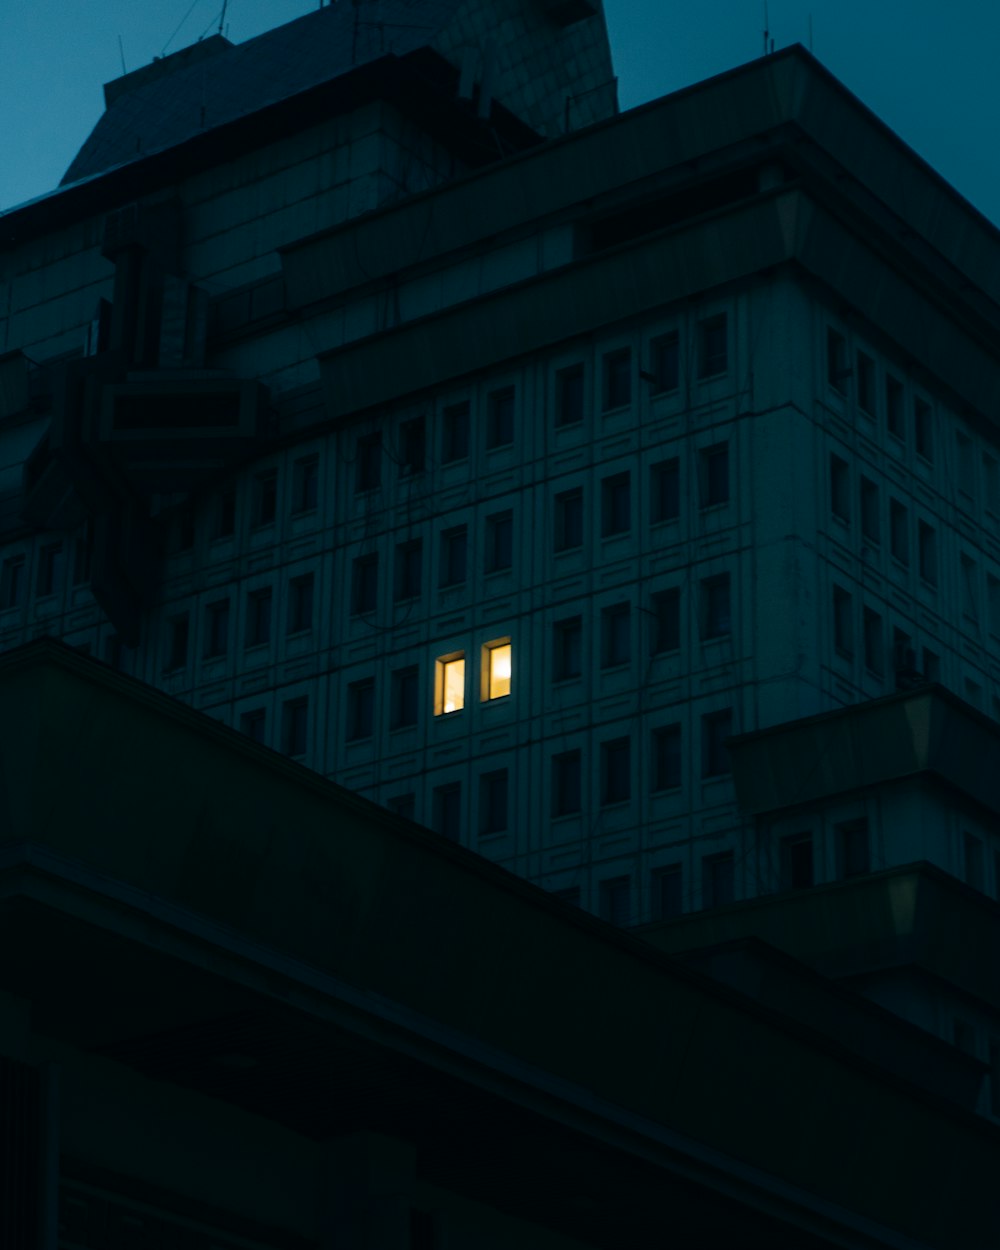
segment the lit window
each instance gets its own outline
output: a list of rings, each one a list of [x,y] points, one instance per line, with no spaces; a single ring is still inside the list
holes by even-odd
[[[463,709],[465,700],[465,653],[455,653],[448,656],[440,657],[436,663],[435,686],[435,715],[446,715]]]
[[[511,690],[512,658],[512,649],[509,639],[501,639],[486,644],[483,649],[483,690],[482,695],[484,702],[508,696]]]

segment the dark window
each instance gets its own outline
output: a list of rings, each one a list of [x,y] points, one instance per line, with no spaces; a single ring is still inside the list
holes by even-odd
[[[814,883],[813,840],[809,833],[798,833],[781,838],[780,847],[780,859],[781,889],[799,889],[811,887]]]
[[[682,780],[681,749],[681,725],[676,723],[653,730],[653,787],[656,792],[680,787]]]
[[[277,473],[274,469],[266,472],[256,475],[253,485],[253,507],[252,514],[254,527],[258,528],[274,523],[277,509]]]
[[[446,587],[457,585],[465,582],[467,574],[467,526],[461,526],[443,532],[441,536],[441,560],[439,578],[439,586]]]
[[[653,655],[677,650],[680,645],[680,589],[675,587],[657,593],[651,596],[652,619],[651,636],[651,651]]]
[[[313,511],[317,508],[318,498],[319,465],[317,457],[312,456],[295,461],[293,468],[292,513],[299,514]]]
[[[890,547],[892,556],[903,565],[907,565],[909,561],[908,528],[908,520],[906,508],[896,500],[890,498],[889,508],[890,528]]]
[[[467,401],[444,408],[442,416],[442,449],[441,458],[443,465],[468,458],[469,452],[470,418],[470,409]]]
[[[631,614],[629,603],[619,603],[602,609],[601,622],[602,668],[608,668],[629,663],[631,653],[630,642]]]
[[[679,385],[679,336],[677,330],[653,339],[650,344],[650,360],[651,372],[648,379],[651,385],[651,393],[655,395],[675,390]]]
[[[510,445],[514,440],[515,387],[510,386],[491,393],[488,398],[487,431],[486,445],[488,450]]]
[[[242,733],[253,741],[265,745],[266,729],[266,713],[264,709],[259,708],[242,713],[240,720],[240,729]]]
[[[403,601],[419,597],[422,589],[422,544],[420,539],[397,545],[396,550],[395,575],[395,601]]]
[[[940,681],[940,657],[930,649],[925,647],[922,652],[921,670],[924,677],[928,682],[936,682]],[[995,715],[994,719],[998,719]]]
[[[461,834],[461,784],[455,782],[436,787],[433,792],[433,818],[436,831],[450,840],[459,841]]]
[[[857,380],[857,403],[860,409],[869,415],[874,416],[876,409],[876,381],[875,362],[870,356],[859,350],[856,358]]]
[[[933,416],[931,406],[919,397],[914,399],[914,426],[915,448],[918,454],[928,461],[933,461],[934,455],[933,424]]]
[[[850,477],[848,464],[838,456],[831,454],[830,459],[830,486],[831,510],[834,516],[846,523],[850,524]]]
[[[628,405],[631,399],[631,351],[627,347],[605,354],[603,360],[603,410],[607,412]]]
[[[707,640],[729,635],[731,631],[730,574],[723,574],[702,580],[701,586],[701,620],[702,638]]]
[[[698,378],[708,378],[725,372],[728,366],[727,327],[727,319],[724,313],[698,323]]]
[[[626,737],[601,743],[601,769],[602,803],[606,805],[628,801],[631,791],[630,764],[630,740]]]
[[[45,545],[41,548],[37,579],[36,593],[40,597],[52,595],[59,589],[62,575],[63,555],[62,543]]]
[[[630,473],[624,472],[604,478],[602,482],[602,535],[606,537],[627,533],[630,528],[631,512]]]
[[[957,469],[958,485],[960,492],[970,497],[974,494],[975,479],[974,452],[972,440],[960,432],[956,432],[957,462]]]
[[[167,644],[164,668],[168,671],[175,671],[186,667],[188,656],[189,632],[189,617],[187,613],[183,613],[171,618],[167,622]]]
[[[417,666],[409,666],[405,668],[394,670],[391,675],[391,700],[390,723],[392,730],[415,725],[418,719],[419,695],[419,676]]]
[[[871,609],[865,607],[863,613],[864,651],[865,665],[868,670],[875,675],[881,677],[884,671],[884,656],[883,623],[882,617]]]
[[[916,653],[909,634],[897,627],[893,627],[893,665],[897,689],[910,688],[919,681],[920,675],[916,666]]]
[[[834,645],[838,654],[845,658],[850,658],[853,654],[853,645],[852,596],[840,587],[834,586],[832,592],[834,639]]]
[[[88,582],[90,578],[93,549],[93,527],[92,522],[87,520],[74,540],[73,584],[78,585]]]
[[[631,885],[630,878],[626,876],[602,881],[599,886],[599,910],[601,918],[608,922],[621,927],[627,926],[632,922],[631,905]]]
[[[485,773],[481,776],[479,792],[480,802],[480,833],[486,835],[504,832],[508,826],[508,773],[506,768]]]
[[[362,493],[376,489],[380,486],[382,459],[381,434],[376,432],[358,438],[356,446],[355,473],[355,493]]]
[[[555,425],[564,426],[578,423],[583,420],[584,400],[584,368],[582,364],[577,364],[558,371],[556,375],[556,412]]]
[[[729,469],[728,444],[722,443],[703,449],[700,453],[700,475],[701,507],[706,508],[727,502],[730,496],[729,485]]]
[[[235,530],[236,508],[236,492],[231,487],[214,497],[212,510],[210,534],[212,540],[233,536]]]
[[[902,441],[905,437],[904,400],[904,389],[902,384],[892,376],[886,375],[886,423],[889,433]]]
[[[488,574],[512,568],[513,546],[513,512],[508,511],[491,515],[486,518],[485,537],[485,570]]]
[[[936,538],[936,533],[934,529],[923,521],[918,521],[918,538],[919,572],[922,579],[929,584],[934,585],[937,581]]]
[[[247,609],[245,639],[245,646],[250,647],[266,644],[270,641],[271,627],[272,591],[269,586],[249,592],[247,599]]]
[[[283,704],[282,715],[282,747],[284,754],[295,757],[306,754],[307,743],[308,700],[304,697],[287,701]]]
[[[347,690],[347,713],[346,736],[348,741],[355,741],[371,737],[374,732],[375,692],[375,682],[373,677],[349,683]]]
[[[4,609],[18,606],[21,602],[25,581],[25,573],[26,565],[23,555],[6,559],[3,564],[2,581],[0,585],[0,604]]]
[[[702,863],[703,881],[703,901],[705,907],[723,906],[733,902],[735,894],[735,870],[734,857],[732,851],[703,857]]]
[[[378,579],[378,557],[377,552],[354,558],[352,566],[351,613],[356,614],[375,612],[377,605]]]
[[[981,840],[966,831],[963,835],[964,873],[966,883],[976,890],[984,891],[984,861],[983,844]]]
[[[206,625],[205,658],[219,657],[225,654],[228,646],[229,614],[229,601],[225,600],[209,605],[206,610]]]
[[[847,380],[850,375],[850,370],[847,364],[847,349],[845,337],[829,327],[827,333],[827,375],[829,384],[836,390],[842,394],[847,394]]]
[[[721,775],[730,772],[730,760],[727,740],[732,734],[732,714],[730,709],[702,715],[702,777]]]
[[[672,864],[656,870],[652,873],[651,906],[653,920],[666,920],[680,916],[683,912],[683,886],[682,865]]]
[[[555,495],[555,527],[554,544],[556,552],[577,548],[583,545],[584,522],[583,491],[579,488]]]
[[[426,458],[426,418],[422,415],[402,423],[400,427],[400,460],[399,471],[401,476],[417,474],[424,471]]]
[[[861,525],[863,537],[869,542],[877,545],[880,541],[880,517],[879,490],[877,485],[866,477],[861,476],[860,483]]]
[[[992,1116],[1000,1118],[1000,1040],[991,1039],[988,1048],[988,1055],[990,1071],[990,1108]]]
[[[561,816],[578,813],[581,809],[582,758],[581,750],[571,750],[554,756],[552,762],[552,778],[553,816]]]
[[[576,616],[555,622],[553,629],[553,673],[556,681],[579,677],[582,671],[582,641],[583,637],[582,616]]]
[[[839,824],[836,829],[840,877],[845,878],[870,872],[869,832],[867,820],[862,819]]]
[[[963,615],[973,620],[978,620],[978,580],[975,562],[962,552],[960,556],[960,595]]]
[[[287,623],[287,633],[294,634],[311,630],[313,623],[314,585],[314,575],[310,573],[292,579],[289,584],[289,599]]]
[[[680,516],[680,462],[677,456],[651,466],[650,476],[651,494],[651,519],[653,523],[675,520]]]

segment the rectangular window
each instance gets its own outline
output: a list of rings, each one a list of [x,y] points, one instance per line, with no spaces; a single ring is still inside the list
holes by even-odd
[[[623,928],[632,922],[631,905],[631,884],[629,876],[601,881],[599,885],[599,910],[602,920]]]
[[[735,895],[735,865],[733,852],[725,852],[704,856],[702,861],[703,903],[706,908],[724,906],[733,902]]]
[[[266,713],[264,709],[258,708],[242,713],[240,720],[240,731],[253,741],[263,745],[266,744]]]
[[[374,612],[377,607],[378,577],[378,553],[371,553],[366,555],[357,557],[352,561],[351,615],[357,615]]]
[[[870,416],[875,416],[876,408],[876,381],[875,362],[869,355],[859,350],[856,357],[857,365],[857,403],[859,408]]]
[[[680,460],[676,456],[651,466],[650,475],[651,503],[651,522],[657,523],[675,520],[680,516]]]
[[[467,459],[469,454],[470,428],[470,409],[468,401],[445,407],[442,416],[442,446],[441,459],[443,465]]]
[[[847,363],[847,346],[845,337],[831,328],[827,328],[827,377],[829,385],[841,394],[847,394],[847,381],[850,375],[850,370]]]
[[[728,366],[727,319],[725,314],[720,314],[700,322],[698,328],[698,376],[703,379],[725,373]]]
[[[584,368],[582,364],[576,364],[558,371],[556,375],[556,407],[555,424],[559,427],[576,424],[582,421],[584,413]]]
[[[308,699],[303,697],[285,701],[282,710],[282,749],[285,754],[295,758],[305,755],[307,748]]]
[[[866,541],[875,545],[880,544],[880,519],[879,488],[874,482],[863,476],[860,480],[861,525],[863,537]]]
[[[672,864],[653,870],[651,885],[651,910],[653,920],[670,920],[683,914],[683,880],[681,864]]]
[[[553,670],[554,680],[558,681],[580,677],[582,670],[582,645],[583,637],[582,616],[576,616],[555,622],[553,628]]]
[[[886,423],[888,432],[893,436],[901,441],[905,440],[904,395],[903,385],[894,377],[886,375]]]
[[[433,788],[433,817],[435,830],[444,837],[455,842],[461,841],[461,786],[459,782],[453,782]]]
[[[482,700],[489,701],[509,696],[512,682],[512,647],[509,639],[498,639],[484,645],[481,658],[483,679],[482,688]]]
[[[435,715],[445,715],[460,711],[465,707],[465,671],[466,667],[464,653],[457,652],[437,658],[435,666]]]
[[[79,585],[84,584],[90,580],[93,549],[93,523],[89,520],[84,523],[74,542],[73,575],[73,585]]]
[[[918,397],[914,398],[914,443],[917,454],[930,463],[934,458],[934,446],[933,413],[930,404]]]
[[[581,809],[582,752],[577,749],[554,755],[552,762],[552,793],[553,815],[558,817],[579,813]]]
[[[622,348],[605,354],[603,358],[603,411],[607,412],[628,405],[631,400],[631,352],[629,348]]]
[[[630,528],[631,514],[630,475],[627,471],[606,477],[602,481],[602,536],[607,537],[627,533]]]
[[[731,771],[730,758],[727,742],[732,733],[732,713],[730,708],[702,715],[702,776],[706,778],[725,774]]]
[[[371,737],[374,732],[375,692],[375,682],[373,677],[349,683],[347,690],[347,709],[346,740],[355,741]]]
[[[62,576],[63,554],[63,547],[61,543],[44,545],[41,549],[37,576],[36,593],[39,597],[49,596],[59,591]]]
[[[277,510],[277,470],[269,470],[256,475],[253,483],[252,506],[252,523],[254,528],[260,528],[274,523]]]
[[[245,636],[245,647],[251,647],[265,645],[270,641],[271,631],[272,591],[271,587],[263,587],[249,592],[247,600]]]
[[[987,594],[988,624],[989,632],[995,637],[1000,637],[1000,581],[994,576],[987,573]]]
[[[390,691],[391,698],[390,717],[390,725],[393,730],[415,725],[418,719],[419,697],[419,675],[417,666],[414,665],[392,671]]]
[[[0,588],[0,606],[5,609],[12,608],[20,605],[24,592],[26,564],[24,556],[16,556],[4,560]]]
[[[628,801],[631,793],[630,762],[630,740],[626,737],[601,743],[601,770],[602,804],[609,805]]]
[[[896,689],[910,688],[919,681],[920,675],[916,666],[916,653],[909,634],[897,627],[893,627],[893,663]]]
[[[488,402],[486,447],[490,450],[511,445],[514,439],[515,387],[509,386],[493,392],[489,395]]]
[[[832,592],[834,645],[836,652],[842,657],[848,659],[853,655],[853,611],[851,594],[839,587],[834,585]]]
[[[959,491],[968,497],[972,497],[974,493],[974,450],[972,440],[960,432],[956,432],[957,466],[957,475]]]
[[[653,787],[655,791],[676,789],[681,786],[682,778],[681,743],[681,727],[679,723],[661,727],[653,731]]]
[[[213,658],[225,655],[228,645],[229,617],[229,603],[227,599],[207,606],[206,611],[206,632],[204,658]]]
[[[940,657],[930,649],[925,647],[922,652],[921,665],[921,670],[924,677],[928,682],[940,682]],[[994,719],[1000,719],[995,714]]]
[[[485,540],[484,565],[487,574],[508,570],[512,567],[513,557],[513,512],[511,510],[487,516],[485,523]]]
[[[963,616],[977,622],[979,617],[978,604],[978,578],[976,564],[971,558],[961,552],[960,557],[960,594]]]
[[[861,819],[843,823],[836,826],[839,876],[843,878],[866,874],[870,871],[869,833],[867,820]]]
[[[652,395],[657,395],[676,390],[679,385],[679,335],[677,330],[654,338],[650,344],[650,363],[651,369],[649,377]]]
[[[355,457],[355,493],[362,493],[374,490],[380,487],[382,460],[381,433],[376,432],[357,438]]]
[[[424,471],[426,455],[426,418],[423,415],[401,423],[400,427],[399,472],[400,476],[411,476]]]
[[[480,833],[485,836],[505,832],[508,827],[508,770],[502,769],[483,774],[480,779],[479,795],[480,799]]]
[[[314,589],[314,575],[311,573],[291,579],[289,586],[289,599],[287,623],[287,634],[302,633],[311,630],[313,625]]]
[[[780,847],[780,874],[781,888],[785,890],[810,888],[814,883],[814,861],[812,836],[807,833],[798,833],[781,838]]]
[[[609,668],[629,663],[631,654],[630,641],[631,619],[630,604],[620,603],[602,609],[601,622],[602,668]]]
[[[937,581],[936,535],[934,528],[922,521],[918,521],[918,565],[921,578],[930,585],[936,585]]]
[[[992,1116],[1000,1118],[1000,1039],[991,1039],[988,1046],[990,1097],[990,1109]]]
[[[230,488],[218,494],[212,501],[212,511],[210,521],[210,540],[217,540],[232,536],[235,532],[236,510],[236,494],[235,489]]]
[[[554,548],[556,552],[578,548],[583,545],[584,523],[583,490],[579,488],[555,495],[555,517]]]
[[[966,831],[963,835],[964,869],[964,877],[967,884],[978,891],[984,891],[984,861],[983,844],[981,840]]]
[[[655,655],[677,650],[680,646],[680,588],[674,587],[651,595],[652,620],[651,625],[651,654]]]
[[[703,641],[728,636],[731,631],[730,574],[723,574],[702,580],[700,588],[701,592],[701,634]]]
[[[189,617],[187,612],[167,619],[167,643],[164,667],[166,671],[176,671],[186,668],[188,657],[189,635]]]
[[[295,461],[293,468],[292,495],[292,514],[297,515],[315,511],[318,503],[319,464],[317,456],[310,456]]]
[[[836,518],[849,525],[851,520],[850,499],[850,476],[848,463],[835,454],[830,454],[830,487],[831,511]]]
[[[884,672],[884,656],[883,623],[882,616],[865,606],[863,614],[864,652],[865,667],[873,674],[881,678]]]
[[[467,571],[467,527],[463,525],[444,531],[441,536],[441,546],[439,580],[439,586],[443,588],[461,584],[466,581]]]
[[[418,539],[397,545],[395,563],[395,601],[400,602],[420,597],[422,586],[422,541]]]
[[[889,508],[890,530],[890,548],[893,558],[903,565],[909,565],[908,521],[907,510],[901,503],[894,499],[890,498]]]
[[[730,497],[728,443],[722,443],[701,450],[699,456],[701,507],[706,508],[722,504],[728,501]]]

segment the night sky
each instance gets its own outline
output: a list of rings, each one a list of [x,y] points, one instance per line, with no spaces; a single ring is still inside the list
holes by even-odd
[[[769,26],[776,50],[796,42],[810,46],[819,60],[994,223],[1000,223],[1000,175],[995,134],[1000,91],[996,67],[1000,50],[1000,4],[992,0],[768,0]],[[52,190],[102,111],[101,85],[122,73],[122,50],[128,70],[139,68],[164,51],[174,51],[218,29],[222,0],[7,0],[0,17],[0,210]],[[763,52],[764,0],[605,0],[622,108],[628,108],[751,60]],[[318,7],[318,0],[229,0],[225,34],[238,43]]]

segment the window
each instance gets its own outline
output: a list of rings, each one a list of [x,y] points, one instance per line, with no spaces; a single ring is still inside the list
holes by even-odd
[[[860,819],[836,825],[839,877],[846,878],[870,872],[869,836],[867,819]]]
[[[294,634],[312,630],[313,620],[314,588],[314,575],[310,573],[291,579],[289,586],[289,599],[287,625],[287,633]]]
[[[651,501],[651,522],[656,523],[675,520],[680,516],[680,462],[677,456],[651,466],[650,475]]]
[[[680,588],[674,587],[651,595],[652,620],[651,641],[651,654],[660,654],[677,650],[680,645]]]
[[[730,577],[728,573],[701,580],[701,634],[703,641],[730,635],[731,626],[730,595]]]
[[[229,616],[229,600],[225,600],[209,605],[206,610],[206,619],[205,658],[213,658],[225,655],[228,644]]]
[[[582,364],[577,364],[558,371],[556,375],[556,406],[555,425],[561,427],[582,422],[584,410],[584,369]]]
[[[512,670],[512,647],[509,639],[498,639],[484,645],[482,655],[482,700],[490,701],[508,696],[511,692]]]
[[[347,741],[355,741],[372,737],[374,730],[375,690],[374,677],[349,683],[347,690],[347,714],[346,735]]]
[[[679,335],[676,330],[653,339],[650,344],[650,361],[651,371],[647,378],[650,382],[652,394],[657,395],[676,390],[679,385]]]
[[[724,373],[728,366],[727,333],[727,319],[725,314],[720,314],[700,322],[698,328],[698,376],[703,379]]]
[[[282,748],[284,753],[293,757],[305,755],[307,748],[307,732],[308,700],[304,697],[285,701],[282,710]]]
[[[266,644],[270,641],[271,627],[272,592],[271,587],[264,587],[249,592],[247,599],[245,638],[245,647],[252,647]]]
[[[293,468],[292,495],[292,511],[294,515],[315,511],[317,507],[319,473],[318,458],[314,456],[295,460]]]
[[[730,771],[730,760],[727,742],[732,732],[732,714],[730,708],[702,715],[702,776],[706,778],[725,774]]]
[[[355,558],[352,563],[351,612],[355,615],[374,612],[377,606],[378,574],[378,553],[372,553]]]
[[[460,711],[465,707],[465,653],[457,652],[437,659],[435,667],[435,715],[445,715]]]
[[[660,791],[680,788],[682,780],[681,757],[681,727],[679,723],[661,727],[653,731],[653,790]]]
[[[993,1116],[1000,1118],[1000,1039],[990,1039],[988,1050],[990,1073],[990,1111]]]
[[[974,452],[972,440],[957,430],[956,435],[958,488],[962,494],[971,497],[974,493]]]
[[[630,774],[630,742],[627,736],[601,743],[601,770],[602,804],[609,805],[628,801],[631,793]]]
[[[553,815],[557,817],[579,813],[581,808],[582,752],[577,749],[554,755],[552,762],[552,797]]]
[[[657,920],[665,920],[674,918],[683,914],[682,864],[672,864],[654,870],[652,874],[651,903],[652,919]]]
[[[504,832],[508,826],[508,770],[502,769],[486,773],[481,776],[479,792],[480,802],[480,833],[485,836]]]
[[[630,528],[630,473],[624,472],[604,478],[602,482],[602,536],[607,537],[627,533]]]
[[[395,565],[395,598],[397,602],[418,598],[421,594],[422,576],[422,542],[418,539],[397,545]]]
[[[809,888],[814,884],[813,840],[809,833],[797,833],[782,838],[780,845],[780,874],[781,888],[786,890]]]
[[[441,558],[439,578],[439,584],[442,588],[465,583],[467,574],[467,527],[463,525],[443,532],[441,536]]]
[[[553,670],[554,680],[558,681],[580,677],[582,670],[582,643],[583,637],[582,616],[576,616],[555,622],[553,628]]]
[[[907,509],[895,499],[890,498],[889,510],[890,526],[890,548],[893,558],[904,566],[909,564],[908,527]]]
[[[399,472],[400,476],[414,475],[424,471],[426,455],[426,418],[422,415],[402,423],[400,427],[400,455]]]
[[[841,394],[847,394],[847,380],[851,374],[847,362],[847,346],[845,337],[833,329],[827,328],[827,377],[829,385]]]
[[[36,587],[36,592],[39,597],[43,597],[54,594],[58,590],[62,575],[63,555],[62,543],[45,545],[41,547]]]
[[[266,734],[266,713],[264,709],[258,708],[242,713],[240,720],[240,731],[251,740],[260,744],[265,744]]]
[[[90,580],[93,549],[93,523],[89,520],[84,523],[74,542],[73,577],[73,585],[84,584]]]
[[[212,502],[212,511],[210,523],[210,540],[216,540],[232,536],[235,531],[236,503],[236,493],[234,489],[228,489],[215,496]]]
[[[607,412],[628,405],[631,399],[631,352],[629,348],[622,348],[605,354],[603,358],[603,411]]]
[[[837,455],[831,454],[830,459],[830,487],[831,509],[834,516],[846,524],[850,525],[850,477],[848,464]]]
[[[930,585],[937,585],[936,534],[935,530],[923,521],[918,521],[918,565],[921,578]]]
[[[25,570],[26,566],[24,556],[17,556],[6,559],[3,564],[2,575],[0,582],[0,606],[5,609],[19,606],[21,602],[25,583]]]
[[[886,421],[888,432],[901,441],[905,439],[904,407],[904,390],[902,385],[896,378],[886,375]]]
[[[901,689],[909,688],[919,682],[920,676],[916,666],[916,654],[909,634],[897,627],[893,627],[893,663],[896,688]]]
[[[620,927],[626,926],[632,922],[631,907],[631,884],[629,876],[601,881],[599,885],[599,911],[602,919]]]
[[[433,788],[433,815],[434,827],[439,834],[450,840],[459,842],[461,834],[461,786],[459,782],[453,782]]]
[[[729,488],[728,444],[724,443],[703,449],[699,455],[701,507],[706,508],[722,504],[728,501],[730,493]]]
[[[964,875],[966,883],[978,891],[984,891],[984,865],[983,844],[981,840],[966,831],[963,835],[964,869]]]
[[[995,637],[1000,636],[1000,581],[994,575],[987,573],[987,604],[989,632]]]
[[[513,557],[513,513],[509,510],[504,512],[487,516],[485,524],[485,570],[487,574],[508,570],[512,567]]]
[[[442,416],[442,447],[441,458],[443,465],[467,459],[469,454],[470,409],[467,401],[444,408]]]
[[[864,659],[866,668],[873,674],[879,677],[883,675],[884,669],[883,621],[881,616],[866,606],[863,611]]]
[[[933,433],[933,416],[930,404],[918,397],[914,398],[914,443],[917,454],[929,462],[933,461],[934,456]]]
[[[554,541],[555,551],[559,552],[581,547],[583,543],[584,525],[583,490],[579,488],[555,495],[555,528]]]
[[[926,681],[931,682],[936,682],[940,681],[940,657],[930,649],[925,647],[922,652],[921,670]]]
[[[355,465],[355,493],[362,493],[377,489],[381,482],[381,468],[382,462],[381,435],[378,431],[370,434],[359,437],[356,444]]]
[[[390,725],[393,730],[416,725],[418,718],[419,696],[419,676],[417,666],[413,665],[394,670],[391,674],[390,695]]]
[[[978,580],[976,564],[970,557],[961,552],[960,557],[960,596],[963,616],[973,621],[978,621],[979,614],[978,607]]]
[[[866,477],[861,476],[860,483],[861,526],[864,539],[873,544],[878,545],[880,541],[880,521],[879,490],[877,485]]]
[[[832,592],[834,645],[836,651],[841,657],[849,659],[853,655],[852,598],[850,593],[835,585]]]
[[[702,862],[703,902],[706,908],[722,906],[733,903],[735,895],[735,868],[733,852],[725,852],[704,856]]]
[[[608,668],[626,664],[630,659],[630,633],[631,615],[629,603],[619,603],[602,609],[601,620],[602,668]]]
[[[489,395],[488,404],[486,444],[488,451],[514,443],[515,387],[509,386],[493,392]]]
[[[274,523],[277,509],[277,473],[274,469],[255,475],[253,486],[252,507],[252,521],[254,528],[260,528]]]
[[[876,376],[874,360],[864,352],[859,350],[856,357],[857,385],[857,403],[859,408],[870,416],[875,416],[876,407]]]
[[[165,671],[176,671],[186,667],[188,656],[189,632],[189,617],[187,612],[167,619],[167,643],[164,667]]]

